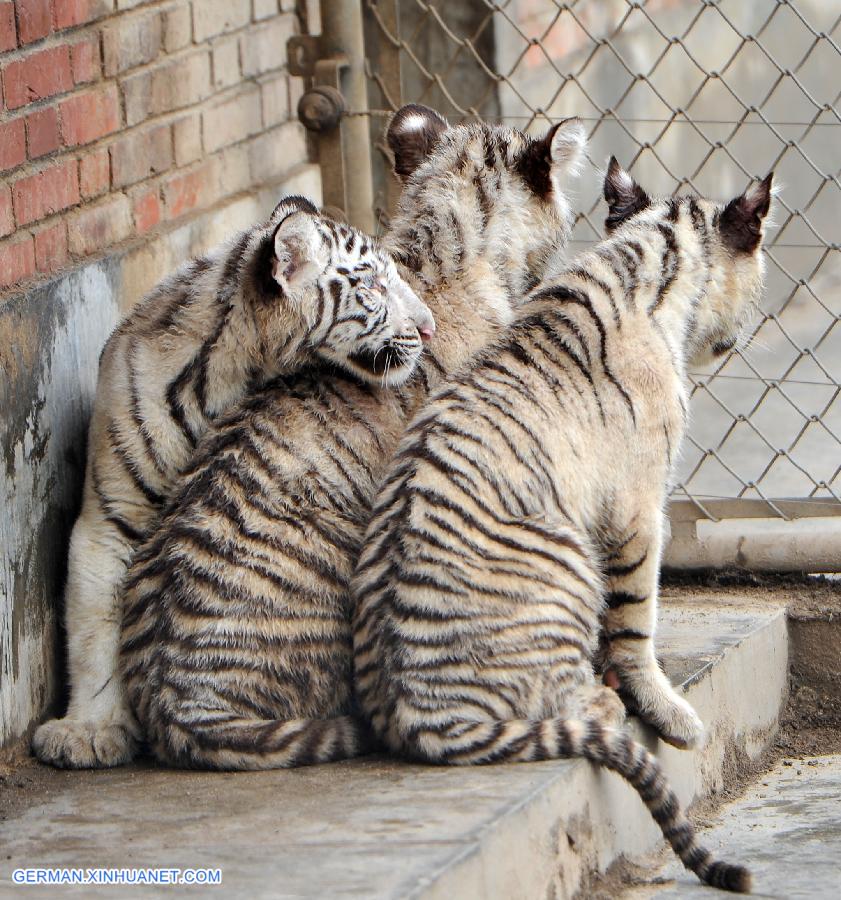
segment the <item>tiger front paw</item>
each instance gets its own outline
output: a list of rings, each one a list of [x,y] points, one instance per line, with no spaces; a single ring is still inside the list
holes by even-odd
[[[616,689],[629,711],[637,716],[654,729],[662,740],[680,749],[694,749],[703,745],[705,732],[703,723],[691,705],[677,693],[660,670],[629,672],[621,672],[614,668],[609,668],[604,675],[605,684]]]
[[[68,717],[49,721],[38,727],[33,735],[32,750],[41,762],[60,768],[80,769],[113,767],[128,763],[135,756],[137,749],[136,726],[131,722],[111,721],[103,722],[87,721]]]

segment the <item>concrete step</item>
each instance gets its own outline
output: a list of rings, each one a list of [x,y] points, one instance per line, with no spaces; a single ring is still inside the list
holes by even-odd
[[[721,808],[717,814],[718,824],[704,832],[705,841],[710,848],[726,848],[734,859],[749,861],[753,874],[753,896],[760,898],[785,898],[789,900],[836,900],[841,894],[841,818],[838,813],[841,793],[841,754],[801,760],[781,760],[738,800]],[[710,892],[692,880],[679,864],[667,859],[664,865],[652,868],[647,878],[668,882],[662,886],[642,886],[621,892],[621,900],[709,900]]]
[[[591,871],[603,871],[621,854],[642,855],[658,845],[660,834],[636,794],[619,778],[576,760],[455,770],[418,766],[371,758],[293,771],[222,774],[177,772],[142,766],[92,773],[56,772],[33,766],[25,770],[18,796],[6,789],[7,818],[0,822],[0,892],[13,890],[10,873],[18,867],[220,867],[224,876],[220,897],[261,897],[458,898],[535,898],[571,896]],[[730,606],[695,600],[685,603],[670,601],[662,616],[660,652],[671,679],[682,686],[709,728],[709,739],[703,751],[688,753],[661,745],[656,748],[683,802],[715,792],[737,755],[759,756],[774,734],[787,689],[787,635],[785,609],[774,605]],[[196,888],[107,888],[109,898],[195,895]],[[54,897],[56,887],[28,887],[28,898]],[[90,887],[62,887],[62,896],[90,896]]]

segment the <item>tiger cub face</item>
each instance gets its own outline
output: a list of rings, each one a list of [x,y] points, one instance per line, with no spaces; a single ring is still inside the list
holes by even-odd
[[[268,291],[284,301],[262,305],[258,319],[266,340],[270,342],[273,335],[289,335],[288,317],[296,317],[314,354],[345,369],[365,381],[387,387],[399,385],[410,376],[421,355],[424,343],[434,335],[435,325],[431,312],[400,276],[391,257],[368,236],[353,227],[319,216],[311,206],[290,208],[282,202],[271,218],[274,229],[270,242]]]
[[[618,163],[615,158],[611,158],[603,190],[611,212],[605,223],[609,233],[620,228],[630,230],[647,222],[667,220],[675,223],[677,241],[700,241],[702,253],[709,264],[709,274],[698,282],[694,313],[687,344],[687,362],[693,365],[702,365],[723,357],[742,340],[761,293],[765,268],[761,248],[773,190],[773,172],[763,180],[752,184],[744,193],[723,204],[693,196],[662,199],[651,198]],[[690,214],[685,221],[677,214],[681,206],[688,208]]]

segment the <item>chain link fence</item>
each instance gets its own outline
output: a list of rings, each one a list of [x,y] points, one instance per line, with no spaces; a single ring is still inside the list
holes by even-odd
[[[783,188],[766,245],[768,276],[762,316],[754,324],[751,344],[708,371],[693,371],[693,420],[673,498],[691,506],[695,518],[742,516],[793,518],[841,514],[841,257],[838,250],[841,213],[841,2],[834,0],[544,0],[365,0],[366,55],[372,140],[381,150],[385,116],[403,102],[425,102],[456,122],[479,117],[538,132],[557,119],[576,114],[585,120],[590,134],[592,163],[602,167],[613,152],[651,193],[670,194],[688,190],[723,199],[742,191],[749,181],[774,169]],[[583,177],[575,200],[579,213],[570,253],[602,238],[603,210],[596,170]],[[382,154],[376,154],[375,193],[379,216],[385,216],[395,190]]]

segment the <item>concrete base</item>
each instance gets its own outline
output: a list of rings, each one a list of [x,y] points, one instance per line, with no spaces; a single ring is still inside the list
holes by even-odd
[[[838,812],[841,793],[841,756],[821,756],[787,765],[782,761],[743,797],[720,811],[720,824],[705,832],[705,841],[711,849],[726,848],[731,860],[749,865],[754,877],[753,896],[761,898],[785,898],[789,900],[836,900],[841,894],[841,817]],[[672,859],[654,877],[671,881],[667,886],[634,888],[621,893],[623,900],[641,900],[655,897],[659,900],[710,900],[710,891],[700,886]]]
[[[39,772],[40,788],[14,800],[17,811],[0,823],[0,894],[11,889],[11,871],[23,866],[136,866],[221,867],[224,876],[219,896],[265,897],[454,898],[535,898],[572,896],[587,872],[604,869],[620,854],[642,854],[656,846],[660,835],[638,797],[621,779],[578,760],[467,769],[429,768],[374,758],[329,766],[267,773],[218,774],[175,772],[145,767],[91,773]],[[660,745],[658,751],[684,803],[715,791],[733,753],[760,754],[773,734],[787,690],[787,635],[784,609],[722,607],[696,602],[671,604],[662,614],[661,654],[672,680],[682,683],[709,729],[709,741],[703,751],[688,754]],[[191,888],[107,888],[108,897],[172,897],[190,893]],[[28,887],[26,897],[91,896],[90,887]]]

